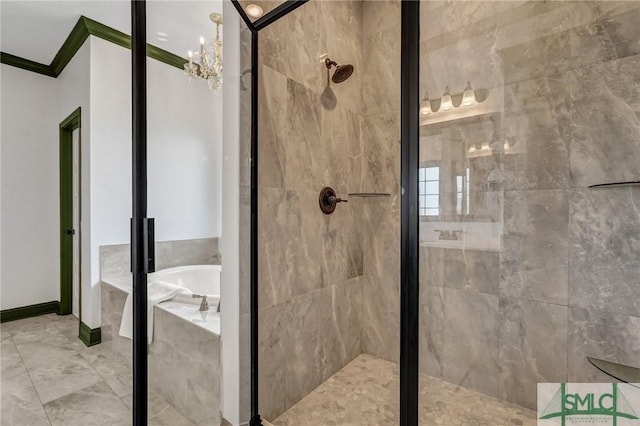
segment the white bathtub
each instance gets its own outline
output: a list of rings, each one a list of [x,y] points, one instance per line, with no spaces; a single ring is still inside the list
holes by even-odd
[[[220,315],[217,311],[217,306],[220,299],[220,279],[221,265],[191,265],[189,266],[182,266],[165,269],[148,275],[148,283],[155,279],[183,286],[195,294],[206,295],[209,303],[209,311],[199,312],[201,298],[194,298],[189,294],[181,294],[171,300],[159,303],[156,307],[178,316],[211,332],[216,335],[220,336]]]
[[[201,298],[193,298],[190,293],[179,295],[170,300],[156,304],[155,308],[164,310],[195,324],[219,336],[220,332],[220,315],[217,311],[217,305],[220,298],[220,279],[221,265],[192,265],[169,268],[148,274],[147,280],[150,284],[153,280],[159,280],[183,286],[196,294],[206,294],[209,304],[209,311],[199,312]],[[121,290],[127,293],[131,293],[132,286],[131,275],[112,278],[102,278],[103,282]]]
[[[221,265],[191,265],[170,268],[155,272],[148,275],[148,283],[157,280],[172,283],[187,288],[195,294],[202,295],[206,295],[209,301],[217,303],[220,297],[220,279]],[[201,298],[194,298],[190,295],[178,295],[172,300],[179,302],[200,305]]]

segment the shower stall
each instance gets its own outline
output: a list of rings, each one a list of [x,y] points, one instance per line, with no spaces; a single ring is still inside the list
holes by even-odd
[[[237,184],[238,251],[239,408],[241,421],[254,425],[331,425],[536,424],[540,416],[539,383],[630,382],[640,376],[640,40],[640,1],[322,1],[225,1],[225,48],[237,55],[237,67],[225,69],[225,97],[235,98],[238,179]],[[225,287],[222,281],[222,323],[225,328]],[[634,393],[631,404],[640,414],[640,396]]]
[[[437,424],[440,420],[526,424],[536,423],[537,383],[614,382],[586,359],[590,357],[640,368],[640,219],[637,205],[640,156],[640,2],[360,1],[309,1],[280,16],[254,33],[244,29],[245,38],[257,37],[256,44],[244,43],[247,70],[254,62],[257,164],[251,182],[257,196],[256,274],[257,306],[257,407],[262,418],[277,424],[413,424],[415,410],[420,424]],[[328,186],[349,203],[335,204],[330,215],[318,208],[318,192]],[[240,13],[252,2],[235,3]],[[331,79],[330,64],[339,67]],[[277,2],[262,2],[266,10]],[[406,28],[419,23],[419,32]]]

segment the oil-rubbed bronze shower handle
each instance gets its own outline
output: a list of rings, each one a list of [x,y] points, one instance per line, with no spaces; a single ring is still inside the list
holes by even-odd
[[[344,200],[335,196],[330,196],[328,199],[329,203],[333,205],[335,205],[340,202],[348,202],[348,200],[344,199]]]
[[[331,187],[326,187],[321,190],[319,198],[319,205],[322,212],[326,214],[332,214],[335,209],[337,204],[341,202],[348,202],[348,200],[339,198]]]

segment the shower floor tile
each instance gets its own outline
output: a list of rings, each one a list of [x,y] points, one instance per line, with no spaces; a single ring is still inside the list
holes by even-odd
[[[391,425],[398,424],[398,393],[399,383],[398,368],[396,364],[363,353],[272,422],[274,426],[322,426]],[[466,425],[470,426],[491,425],[536,425],[536,414],[532,411],[431,377],[420,375],[420,425]]]

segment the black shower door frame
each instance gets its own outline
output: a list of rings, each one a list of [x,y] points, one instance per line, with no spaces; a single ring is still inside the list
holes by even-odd
[[[401,226],[400,319],[400,426],[418,426],[419,320],[419,231],[418,198],[419,136],[419,76],[420,2],[415,0],[403,0],[401,10]],[[147,143],[146,66],[146,21],[145,0],[132,0],[132,109],[133,133],[132,184],[133,208],[131,226],[131,250],[134,302],[133,371],[133,425],[146,426],[148,390],[147,377],[147,340],[146,331],[147,273],[153,271],[153,219],[147,218],[147,164],[146,147]],[[258,402],[258,279],[258,165],[258,43],[260,31],[310,0],[288,0],[255,21],[250,20],[237,0],[230,0],[251,33],[251,134],[250,301],[251,413],[250,426],[262,426]]]

